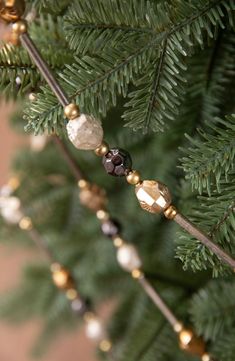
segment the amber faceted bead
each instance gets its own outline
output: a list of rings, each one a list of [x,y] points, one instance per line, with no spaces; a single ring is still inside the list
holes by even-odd
[[[17,21],[24,13],[25,9],[25,1],[23,0],[0,0],[0,17],[5,20],[9,22]]]
[[[66,269],[60,265],[58,264],[53,264],[51,268],[52,268],[52,278],[54,283],[56,287],[60,289],[65,290],[72,288],[74,286],[74,282],[72,278],[71,273]]]
[[[135,192],[140,204],[143,209],[151,213],[160,213],[167,209],[170,205],[171,203],[171,196],[167,186],[159,182],[150,180],[145,180],[136,186]]]
[[[180,348],[193,355],[196,355],[202,357],[205,353],[205,347],[206,349],[205,343],[203,340],[195,335],[192,330],[184,329],[179,333],[179,342]]]
[[[130,171],[132,166],[132,161],[130,156],[128,152],[122,149],[110,149],[108,153],[103,157],[103,164],[105,169],[107,173],[113,176],[118,176],[118,177],[122,176],[126,176]]]

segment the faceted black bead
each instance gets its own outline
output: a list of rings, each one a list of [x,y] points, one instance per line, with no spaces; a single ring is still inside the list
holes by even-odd
[[[101,228],[104,235],[110,238],[111,238],[120,234],[121,230],[120,223],[113,219],[110,219],[102,223]]]
[[[128,174],[132,167],[132,161],[130,156],[128,152],[122,149],[110,149],[108,153],[103,157],[103,164],[107,173],[113,176],[124,176]]]

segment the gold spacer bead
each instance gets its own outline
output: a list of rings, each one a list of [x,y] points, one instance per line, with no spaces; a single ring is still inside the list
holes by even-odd
[[[14,190],[17,190],[15,189],[19,188],[20,184],[20,182],[19,178],[15,176],[16,177],[11,177],[8,182],[8,184],[10,187],[11,188]]]
[[[171,205],[171,206],[168,207],[164,212],[165,217],[168,219],[173,220],[177,214],[178,212],[178,211],[175,207]]]
[[[132,277],[135,279],[140,279],[144,277],[144,276],[143,272],[139,269],[136,269],[132,271]]]
[[[206,354],[203,354],[201,360],[204,361],[210,361],[211,359],[210,355],[208,353],[204,353]]]
[[[70,103],[69,105],[65,106],[64,111],[64,116],[69,119],[72,120],[78,117],[79,117],[80,113],[79,108],[75,103]]]
[[[81,189],[87,188],[89,184],[89,182],[85,181],[87,180],[82,179],[78,181],[78,187]]]
[[[174,326],[173,328],[176,333],[180,333],[183,329],[183,324],[179,322],[177,322]]]
[[[91,312],[86,312],[83,317],[83,318],[85,322],[89,322],[91,320],[95,319],[95,314]]]
[[[111,342],[108,340],[102,340],[100,343],[99,347],[102,352],[109,352],[111,350],[112,346]]]
[[[27,32],[27,22],[23,20],[19,20],[14,23],[13,22],[12,29],[13,35],[18,36],[22,35],[22,34]]]
[[[113,243],[116,248],[120,248],[125,242],[124,241],[121,237],[117,236],[116,235],[113,239]]]
[[[19,225],[19,227],[23,230],[24,230],[28,231],[32,229],[33,226],[32,221],[29,217],[24,217],[20,220]]]
[[[102,209],[101,209],[97,211],[96,214],[97,218],[101,221],[104,222],[108,220],[109,218],[109,213]]]
[[[79,293],[75,290],[77,289],[70,288],[72,289],[68,289],[66,292],[66,296],[68,300],[69,299],[71,301],[75,300],[77,298],[78,294]]]
[[[102,156],[106,155],[108,153],[109,149],[109,147],[107,143],[103,141],[100,146],[95,149],[94,151],[96,155],[101,157]]]
[[[136,185],[140,183],[141,181],[140,175],[138,171],[134,170],[133,170],[131,171],[130,171],[126,177],[127,182],[132,185]]]

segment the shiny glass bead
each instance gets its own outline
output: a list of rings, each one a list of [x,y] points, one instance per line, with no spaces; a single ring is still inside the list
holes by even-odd
[[[96,317],[90,317],[92,318],[88,319],[85,328],[86,336],[90,339],[94,341],[98,342],[102,341],[105,337],[105,333],[103,325],[101,321]]]
[[[102,142],[103,138],[103,129],[101,123],[96,119],[92,115],[82,114],[80,116],[72,120],[67,123],[67,129],[68,137],[73,144],[77,149],[86,150],[93,150],[97,148]]]
[[[7,223],[12,224],[17,224],[22,219],[23,215],[23,214],[21,210],[21,205],[20,201],[17,197],[13,197],[9,196],[11,197],[7,197],[0,200],[0,207],[1,207],[0,211],[3,218]]]
[[[110,238],[117,236],[119,233],[120,235],[121,228],[119,222],[113,219],[109,219],[105,221],[101,224],[102,233],[103,231],[104,235]]]
[[[179,340],[180,348],[184,350],[193,355],[201,356],[202,357],[205,353],[205,342],[200,338],[195,335],[192,330],[183,329],[179,334]]]
[[[130,156],[128,152],[122,149],[110,149],[108,153],[103,157],[103,164],[105,169],[107,173],[113,176],[123,176],[127,175],[130,171],[132,166],[132,161]]]
[[[136,186],[136,190],[135,190],[137,198],[138,199],[140,204],[143,209],[151,213],[160,213],[162,212],[170,206],[171,202],[171,196],[167,186],[159,182],[155,181],[146,180]]]
[[[123,244],[122,246],[117,249],[117,258],[118,262],[123,269],[129,272],[131,272],[142,267],[142,263],[137,250],[133,245],[129,244]]]

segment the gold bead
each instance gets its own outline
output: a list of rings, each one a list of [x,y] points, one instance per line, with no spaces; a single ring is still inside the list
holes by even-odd
[[[132,277],[135,279],[140,279],[144,277],[144,276],[143,272],[139,269],[136,269],[132,271]]]
[[[196,355],[202,357],[205,353],[205,342],[200,338],[196,336],[195,335],[192,330],[184,329],[179,333],[179,342],[180,348],[193,355]]]
[[[23,230],[27,230],[27,231],[31,230],[33,226],[32,223],[31,219],[28,217],[24,217],[20,220],[19,225],[19,227]]]
[[[86,312],[83,317],[83,318],[85,322],[89,322],[91,320],[95,319],[96,317],[94,313],[92,312]]]
[[[13,23],[12,27],[13,35],[17,36],[16,37],[21,35],[22,34],[27,32],[27,22],[23,20],[18,20],[17,22]]]
[[[15,176],[16,177],[11,177],[8,182],[8,184],[12,190],[13,188],[14,192],[18,187],[19,189],[20,183],[20,182],[19,178]]]
[[[66,296],[68,300],[69,299],[71,301],[75,300],[77,298],[78,294],[77,290],[72,288],[70,290],[69,288],[66,292]]]
[[[25,1],[21,0],[0,0],[0,17],[5,20],[9,22],[15,21],[19,19],[23,14],[25,10]]]
[[[111,350],[112,346],[111,342],[108,340],[102,340],[100,343],[99,347],[102,352],[109,352]]]
[[[85,181],[87,180],[82,179],[78,181],[78,186],[80,189],[87,188],[89,186],[89,182]]]
[[[125,243],[123,239],[118,236],[115,236],[113,239],[114,246],[117,248],[119,248]]]
[[[178,322],[173,326],[175,327],[173,327],[175,332],[178,333],[182,331],[183,329],[183,324],[179,322]]]
[[[64,111],[64,116],[69,119],[72,120],[78,117],[79,117],[80,113],[79,108],[75,103],[70,103],[69,105],[65,106]]]
[[[96,214],[96,215],[99,220],[103,222],[108,220],[109,218],[109,213],[102,209],[101,209],[97,211]]]
[[[130,171],[126,177],[127,182],[132,185],[136,185],[141,182],[140,175],[138,171],[134,170]]]
[[[103,141],[100,146],[96,148],[94,152],[95,152],[96,155],[101,157],[102,156],[106,155],[108,153],[109,149],[109,147],[107,143]]]
[[[173,206],[172,205],[168,207],[164,212],[165,217],[168,219],[173,220],[177,214],[178,213],[177,209]]]
[[[171,196],[167,186],[159,182],[155,181],[146,180],[137,185],[135,190],[137,198],[139,201],[141,207],[145,210],[151,213],[160,213],[169,207],[171,203]]]
[[[70,272],[58,264],[53,264],[51,267],[52,274],[52,278],[55,285],[57,287],[64,290],[68,289],[73,288],[73,281]]]
[[[100,188],[96,185],[87,183],[86,187],[82,188],[79,195],[80,201],[84,206],[93,211],[99,211],[100,209],[104,209],[107,203],[106,192],[102,189]]]

